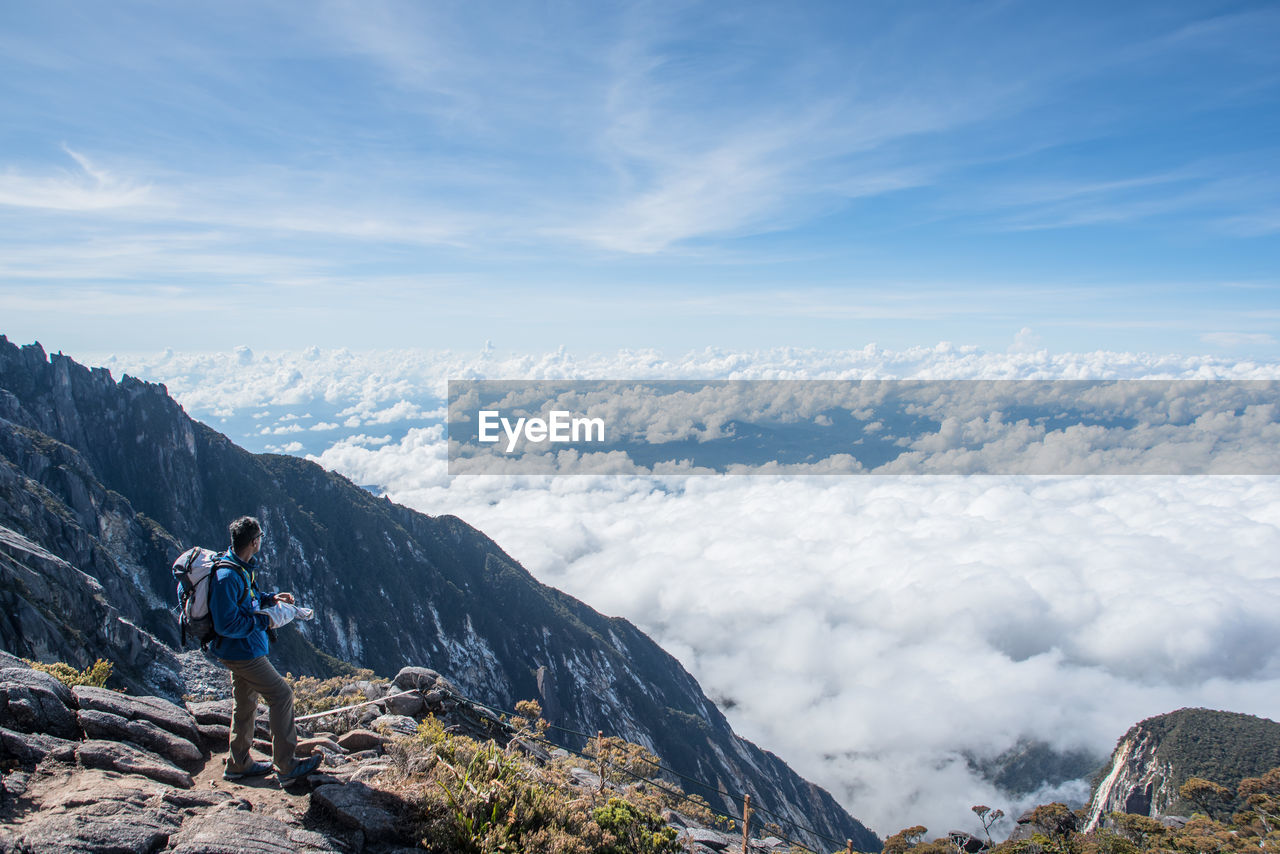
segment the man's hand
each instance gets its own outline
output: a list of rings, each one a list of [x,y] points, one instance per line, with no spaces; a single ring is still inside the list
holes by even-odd
[[[294,596],[291,593],[285,592],[275,594],[275,601],[282,602],[289,604],[295,604]]]

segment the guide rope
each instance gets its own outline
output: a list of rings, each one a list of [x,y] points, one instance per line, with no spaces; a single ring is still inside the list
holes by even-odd
[[[295,722],[306,721],[366,706],[384,702],[386,700],[411,694],[421,693],[416,690],[406,690],[394,695],[367,701],[337,708],[314,713],[294,718]]]

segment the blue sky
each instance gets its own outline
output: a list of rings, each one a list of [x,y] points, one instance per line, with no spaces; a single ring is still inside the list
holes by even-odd
[[[1280,358],[1280,8],[1268,3],[378,3],[47,3],[0,6],[0,333],[70,352],[343,346],[538,349],[705,348],[910,346],[947,340],[1001,351],[1011,345]]]
[[[189,411],[254,449],[314,450],[321,463],[424,513],[454,513],[485,530],[541,579],[648,630],[717,696],[754,684],[733,711],[734,726],[826,786],[882,834],[922,821],[936,830],[961,826],[973,802],[1002,803],[955,760],[957,746],[999,752],[1025,734],[1106,751],[1134,720],[1190,704],[1273,715],[1280,661],[1240,653],[1276,650],[1272,567],[1280,493],[1272,479],[851,479],[694,478],[659,490],[641,478],[562,478],[553,488],[501,478],[449,478],[443,436],[428,422],[446,378],[548,376],[811,377],[1274,376],[1280,351],[1280,13],[1275,2],[540,2],[0,3],[0,334],[165,383]],[[1221,661],[1258,664],[1249,678],[1218,678]],[[1027,659],[1005,654],[1026,636],[1049,651]],[[903,715],[942,704],[954,715]],[[817,516],[861,522],[814,528]]]

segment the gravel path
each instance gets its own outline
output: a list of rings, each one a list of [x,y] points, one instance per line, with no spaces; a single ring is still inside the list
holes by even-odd
[[[231,691],[229,671],[219,663],[217,659],[201,650],[193,650],[177,655],[182,667],[182,677],[185,687],[184,698],[192,701],[217,700],[231,698]]]

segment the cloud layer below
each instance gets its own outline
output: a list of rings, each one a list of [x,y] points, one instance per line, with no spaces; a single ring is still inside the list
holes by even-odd
[[[934,834],[969,825],[975,802],[1019,808],[971,771],[964,756],[993,757],[1026,736],[1103,756],[1136,720],[1185,706],[1205,706],[1276,717],[1280,701],[1280,580],[1267,556],[1280,552],[1280,479],[1272,477],[607,477],[449,477],[441,405],[446,379],[659,376],[678,378],[1277,378],[1280,366],[1118,354],[992,354],[944,345],[910,351],[698,353],[677,361],[642,352],[577,360],[563,353],[504,357],[433,353],[165,354],[112,366],[164,382],[196,417],[269,429],[299,426],[318,461],[425,513],[453,513],[482,529],[540,579],[640,626],[688,667],[740,731],[831,791],[881,835],[921,822]]]

